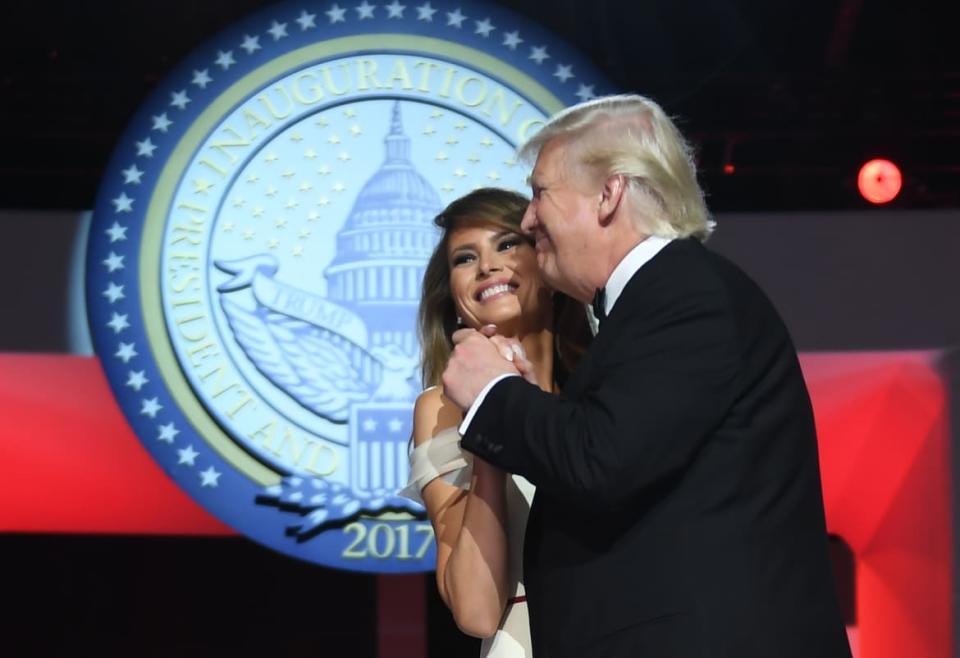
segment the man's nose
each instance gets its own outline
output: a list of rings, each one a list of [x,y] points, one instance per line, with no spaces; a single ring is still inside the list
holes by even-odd
[[[521,222],[520,229],[526,234],[531,234],[537,226],[536,212],[535,211],[533,202],[530,202],[527,207]]]

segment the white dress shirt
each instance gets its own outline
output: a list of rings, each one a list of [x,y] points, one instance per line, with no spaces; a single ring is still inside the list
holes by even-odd
[[[664,248],[673,239],[656,236],[649,236],[628,252],[612,272],[605,286],[605,311],[608,316],[625,287],[630,280],[638,270]]]

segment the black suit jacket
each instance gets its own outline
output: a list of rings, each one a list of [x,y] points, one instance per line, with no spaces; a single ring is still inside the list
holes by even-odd
[[[538,486],[525,537],[525,582],[536,658],[611,656],[665,658],[826,658],[850,656],[835,596],[828,552],[812,409],[793,345],[781,320],[761,290],[735,266],[691,239],[672,241],[633,276],[560,396],[547,394],[519,378],[506,378],[491,389],[463,438],[462,446],[507,471],[521,474]]]

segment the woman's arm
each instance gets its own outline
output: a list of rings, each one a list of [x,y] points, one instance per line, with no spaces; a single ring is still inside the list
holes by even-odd
[[[436,578],[440,596],[451,610],[458,626],[463,632],[476,637],[489,637],[496,631],[504,611],[508,591],[508,550],[506,533],[505,474],[476,457],[469,492],[451,485],[438,478],[425,485],[422,495],[437,538]],[[426,390],[418,399],[414,411],[414,441],[418,446],[444,429],[458,425],[461,419],[461,411],[443,397],[440,388]]]

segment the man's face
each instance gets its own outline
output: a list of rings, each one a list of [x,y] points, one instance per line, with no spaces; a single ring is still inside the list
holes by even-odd
[[[588,185],[587,181],[573,182],[571,170],[565,159],[566,146],[561,140],[555,139],[546,143],[540,152],[531,178],[532,198],[520,227],[535,240],[538,264],[544,278],[551,286],[585,302],[591,300],[597,286],[590,266],[589,246],[599,226],[598,220],[599,192],[592,194],[583,191]]]

